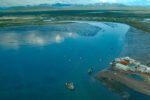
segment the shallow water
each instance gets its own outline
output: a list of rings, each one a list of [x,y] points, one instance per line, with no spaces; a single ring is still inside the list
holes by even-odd
[[[94,75],[92,76],[88,76],[87,71],[91,66],[94,70],[95,74],[99,71],[109,66],[109,62],[113,60],[114,58],[119,56],[123,48],[126,34],[128,32],[129,26],[122,24],[115,23],[85,22],[73,22],[75,23],[57,25],[37,26],[33,26],[13,27],[0,29],[0,81],[0,99],[3,100],[60,100],[101,100],[99,99],[106,100],[118,100],[121,98],[110,91],[99,82],[94,79]],[[75,83],[76,90],[73,92],[68,91],[64,86],[66,81],[71,81]]]
[[[134,74],[129,74],[128,77],[132,79],[134,79],[140,81],[144,81],[144,78],[138,75]]]

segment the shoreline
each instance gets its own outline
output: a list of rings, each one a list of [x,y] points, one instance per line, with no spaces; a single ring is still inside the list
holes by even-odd
[[[113,80],[122,84],[130,88],[131,89],[132,89],[140,93],[150,96],[150,83],[146,83],[141,81],[134,80],[129,78],[127,78],[126,74],[118,72],[114,72],[110,70],[105,70],[107,71],[104,71],[100,73],[99,72],[96,76],[96,80],[97,79],[101,81],[106,80],[104,79],[108,80],[106,79],[111,80]]]
[[[31,10],[32,14],[28,12],[22,14],[18,12],[15,13],[17,14],[13,14],[13,13],[9,15],[10,14],[6,12],[6,14],[0,16],[0,27],[16,26],[33,25],[41,25],[58,24],[63,24],[62,20],[63,21],[69,21],[67,20],[76,21],[89,21],[106,22],[112,22],[126,24],[132,27],[134,27],[141,30],[149,33],[150,31],[150,26],[149,28],[150,23],[149,21],[145,21],[146,18],[147,20],[150,16],[149,17],[149,12],[147,11],[141,13],[140,11],[133,11],[131,14],[131,11],[125,11],[121,10],[118,12],[113,12],[113,10],[107,10],[103,12],[105,13],[92,13],[96,11],[91,11],[90,10],[91,14],[90,15],[88,10],[82,11],[83,10],[67,11],[60,10],[56,11],[50,11],[46,13],[41,11],[40,13],[35,13],[37,12],[32,11],[32,8]],[[135,14],[132,14],[133,13]]]

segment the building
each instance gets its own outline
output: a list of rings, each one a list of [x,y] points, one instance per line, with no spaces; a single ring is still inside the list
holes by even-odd
[[[150,67],[147,66],[142,64],[139,62],[129,57],[125,57],[121,58],[116,58],[115,61],[114,60],[111,64],[113,67],[114,68],[118,70],[126,71],[130,71],[137,72],[146,73],[150,74]]]

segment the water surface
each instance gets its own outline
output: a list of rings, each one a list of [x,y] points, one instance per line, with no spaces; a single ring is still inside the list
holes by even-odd
[[[117,23],[93,22],[75,22],[73,23],[63,24],[57,25],[35,26],[10,27],[6,28],[0,29],[0,88],[0,99],[3,100],[66,100],[114,100],[118,100],[121,98],[110,91],[96,80],[94,79],[94,75],[88,77],[87,70],[92,67],[95,73],[109,66],[109,62],[113,60],[114,58],[119,56],[123,48],[126,33],[128,32],[129,26],[122,24]],[[68,91],[64,86],[64,82],[71,81],[75,83],[76,91],[72,92]]]

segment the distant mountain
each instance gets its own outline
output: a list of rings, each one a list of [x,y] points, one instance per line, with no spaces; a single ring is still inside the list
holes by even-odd
[[[89,5],[102,6],[128,6],[123,4],[117,3],[96,3],[94,4],[89,4]]]
[[[73,6],[73,4],[67,4],[59,3],[55,3],[57,4],[53,4],[49,6],[56,7],[66,7]]]
[[[0,7],[0,9],[4,9],[13,8],[20,8],[33,7],[63,7],[76,6],[73,4],[68,4],[60,3],[56,3],[54,4],[44,4],[36,5],[32,5],[20,6],[6,7]]]
[[[63,7],[75,7],[78,6],[76,7],[82,6],[86,7],[87,6],[121,6],[121,7],[126,5],[121,4],[107,3],[102,3],[88,4],[70,4],[60,3],[56,3],[54,4],[47,4],[33,5],[20,6],[6,7],[0,7],[0,9],[4,9],[15,8],[24,8],[37,7],[60,7],[58,8]]]
[[[84,7],[89,7],[102,8],[102,7],[107,8],[118,7],[122,7],[120,8],[125,7],[129,7],[127,5],[115,3],[95,3],[97,4],[92,4],[84,5]]]
[[[87,4],[67,4],[61,3],[57,3],[55,4],[48,4],[32,5],[21,6],[7,7],[0,7],[0,11],[10,11],[8,10],[15,11],[37,11],[52,10],[114,10],[119,9],[117,10],[126,9],[130,9],[128,8],[132,9],[136,7],[137,9],[137,7],[141,8],[145,8],[144,7],[138,6],[130,6],[122,4],[114,3],[103,3]]]

